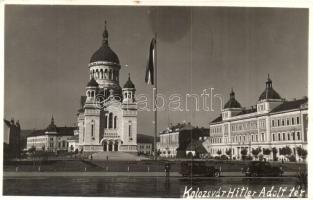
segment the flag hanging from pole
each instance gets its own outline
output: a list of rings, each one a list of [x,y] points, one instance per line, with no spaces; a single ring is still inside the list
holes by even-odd
[[[154,79],[155,59],[155,55],[156,41],[154,37],[151,41],[150,46],[149,54],[149,58],[148,63],[146,69],[145,82],[148,84],[154,85]]]

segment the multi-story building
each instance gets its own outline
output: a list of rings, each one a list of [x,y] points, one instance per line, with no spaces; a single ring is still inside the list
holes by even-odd
[[[77,127],[57,127],[54,122],[54,118],[52,116],[51,122],[46,129],[42,130],[38,130],[34,131],[31,135],[27,137],[27,143],[26,148],[29,149],[34,147],[37,149],[36,150],[53,152],[64,151],[68,151],[68,140],[74,135],[74,131]]]
[[[138,153],[149,155],[152,155],[154,147],[153,148],[154,141],[154,137],[152,136],[150,136],[142,134],[138,134],[137,137],[137,149]]]
[[[229,101],[225,104],[220,116],[215,119],[209,124],[210,132],[210,137],[204,142],[204,146],[212,156],[229,154],[238,159],[242,157],[242,150],[246,149],[248,155],[252,155],[252,149],[261,148],[260,154],[264,154],[265,148],[267,152],[271,151],[270,154],[265,156],[269,159],[277,158],[283,158],[281,150],[288,146],[297,160],[301,158],[297,154],[297,148],[299,147],[303,149],[307,149],[308,105],[308,101],[307,97],[288,101],[284,99],[273,89],[271,79],[268,77],[265,90],[261,94],[256,105],[248,109],[243,108],[240,103],[236,100],[234,90],[231,91]]]
[[[21,146],[20,137],[21,129],[19,121],[18,120],[15,124],[14,119],[11,119],[11,121],[5,120],[4,121],[4,133],[4,157],[5,159],[10,158],[19,158],[20,156]]]
[[[81,96],[81,107],[79,110],[77,119],[79,131],[79,146],[85,151],[93,152],[104,151],[112,151],[137,152],[137,104],[135,100],[135,86],[129,77],[123,88],[120,87],[119,80],[119,74],[121,67],[118,57],[114,51],[110,48],[108,38],[108,32],[105,24],[105,29],[103,35],[103,40],[100,47],[91,57],[88,67],[90,80],[86,87],[86,96]]]
[[[160,134],[160,141],[158,146],[158,150],[160,153],[160,157],[173,157],[171,158],[178,157],[184,157],[186,156],[186,152],[188,145],[194,141],[197,141],[205,139],[209,136],[209,130],[204,128],[200,128],[194,127],[189,123],[187,124],[178,124],[174,126],[169,127]]]

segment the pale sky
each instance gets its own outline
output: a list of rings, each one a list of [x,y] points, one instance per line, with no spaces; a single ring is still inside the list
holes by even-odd
[[[105,18],[107,20],[110,46],[118,56],[122,65],[120,80],[121,87],[125,84],[129,72],[139,94],[144,94],[151,98],[152,88],[144,83],[144,78],[150,40],[156,31],[158,36],[158,91],[168,98],[172,94],[177,93],[183,96],[187,93],[201,94],[204,89],[214,88],[214,93],[222,95],[225,102],[228,98],[230,90],[234,88],[237,100],[245,107],[255,105],[264,88],[268,72],[273,82],[274,89],[285,99],[300,98],[307,95],[308,75],[308,9],[266,8],[180,7],[163,7],[158,9],[154,7],[82,6],[40,6],[6,5],[5,10],[5,94],[4,117],[19,119],[23,129],[46,128],[53,113],[57,126],[72,126],[76,121],[76,114],[89,77],[88,64],[91,55],[100,47]],[[165,129],[169,123],[191,122],[195,125],[207,127],[209,122],[220,114],[218,105],[214,106],[215,111],[187,112],[159,112],[158,125],[159,130]],[[153,135],[153,112],[138,112],[138,133]]]

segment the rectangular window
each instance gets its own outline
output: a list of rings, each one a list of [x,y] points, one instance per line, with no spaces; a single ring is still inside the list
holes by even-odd
[[[272,137],[273,139],[271,140],[275,141],[275,134],[273,133]]]
[[[301,139],[300,134],[300,132],[297,132],[297,140],[300,140]]]
[[[295,124],[294,119],[295,118],[291,118],[292,120],[292,125],[294,125]]]
[[[276,126],[275,125],[275,121],[273,119],[272,121],[272,127]]]
[[[94,125],[92,123],[91,128],[91,135],[93,138],[94,134]]]
[[[300,124],[300,118],[298,117],[296,118],[297,124]]]
[[[289,119],[287,119],[287,126],[290,125]]]

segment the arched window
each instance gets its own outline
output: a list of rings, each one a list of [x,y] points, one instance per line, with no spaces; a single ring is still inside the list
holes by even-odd
[[[297,140],[300,140],[301,139],[300,134],[300,132],[297,132]]]
[[[101,69],[100,72],[100,78],[103,79],[103,69]]]
[[[90,97],[90,91],[87,91],[87,96]]]
[[[117,116],[115,116],[114,119],[114,129],[116,129],[117,125]]]
[[[282,140],[281,139],[281,136],[279,132],[278,134],[278,141]]]
[[[97,68],[96,73],[96,77],[99,78],[99,72]]]
[[[104,128],[108,128],[107,125],[108,118],[107,115],[105,115],[104,120]]]
[[[113,80],[115,80],[115,70],[112,71]]]
[[[112,123],[113,119],[113,113],[110,113],[109,116],[109,128],[112,128],[113,122]]]
[[[105,69],[104,72],[104,79],[107,79],[108,77],[107,72],[108,74],[107,69]]]
[[[110,68],[109,73],[109,80],[112,80],[112,70]]]

